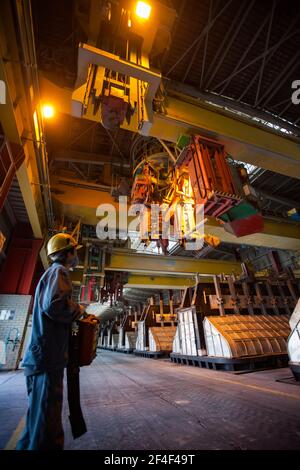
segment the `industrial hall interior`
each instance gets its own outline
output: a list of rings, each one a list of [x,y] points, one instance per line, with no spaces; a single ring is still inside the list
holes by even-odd
[[[14,451],[30,450],[165,451],[176,451],[181,459],[185,451],[220,450],[300,450],[300,1],[276,0],[0,0],[0,449]]]

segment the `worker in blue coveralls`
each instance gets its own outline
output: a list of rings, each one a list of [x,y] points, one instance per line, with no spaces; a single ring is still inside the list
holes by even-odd
[[[22,362],[25,372],[29,405],[27,413],[25,429],[16,447],[17,450],[58,450],[63,449],[64,441],[64,433],[62,425],[63,383],[64,370],[68,360],[68,344],[71,324],[82,316],[85,308],[71,300],[72,286],[68,271],[78,264],[77,250],[82,247],[71,236],[65,233],[58,233],[51,238],[47,245],[47,254],[53,263],[42,276],[36,289],[33,309],[32,332],[30,341]]]

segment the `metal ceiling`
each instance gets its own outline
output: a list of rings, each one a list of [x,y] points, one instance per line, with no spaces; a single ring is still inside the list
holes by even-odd
[[[263,111],[277,118],[279,125],[285,120],[293,124],[298,135],[300,134],[300,119],[299,106],[293,104],[291,99],[292,91],[292,82],[300,78],[300,2],[280,0],[205,0],[173,0],[172,3],[179,15],[173,32],[169,51],[161,58],[163,76],[191,85],[202,91],[230,98],[237,103],[244,104],[257,111]]]
[[[213,102],[219,103],[274,123],[300,137],[300,107],[292,104],[292,81],[300,78],[300,2],[275,0],[164,0],[177,11],[177,18],[166,52],[161,56],[150,57],[152,65],[160,69],[168,87],[177,84],[191,87]],[[112,133],[104,129],[102,125],[65,115],[60,115],[57,121],[47,124],[47,141],[52,173],[67,175],[69,171],[82,180],[101,182],[101,172],[94,156],[111,156],[112,162],[127,166],[130,162],[130,148],[134,135],[121,129]],[[81,14],[89,15],[90,1],[71,0],[46,2],[41,9],[38,0],[33,0],[36,41],[39,67],[47,77],[58,85],[72,88],[76,77],[78,41],[85,40],[76,12],[80,3]],[[258,168],[252,168],[250,180],[252,185],[261,192],[265,211],[272,215],[286,216],[287,210],[300,205],[300,181],[277,173]],[[208,248],[192,256],[232,259],[235,255],[235,247],[221,244],[219,251]]]
[[[285,123],[292,123],[296,134],[300,135],[300,119],[299,106],[292,104],[292,82],[300,78],[300,3],[296,1],[274,0],[170,0],[165,2],[176,10],[177,17],[166,52],[161,56],[154,56],[151,63],[162,70],[163,77],[185,84],[191,85],[200,91],[209,93],[212,97],[220,96],[229,98],[232,105],[243,105],[257,113],[265,112],[265,118],[275,116],[279,126]],[[77,50],[78,42],[86,39],[78,19],[77,10],[85,8],[87,15],[90,7],[90,1],[67,0],[63,2],[56,1],[48,2],[41,9],[38,1],[33,0],[33,5],[39,65],[54,82],[62,86],[72,87],[76,78]]]
[[[224,105],[251,113],[255,116],[277,123],[280,128],[285,127],[300,136],[300,119],[299,106],[292,104],[292,81],[300,78],[300,2],[277,0],[200,0],[164,0],[177,11],[177,17],[166,52],[161,56],[152,57],[152,64],[162,70],[163,76],[168,87],[176,83],[183,86],[191,86],[215,103],[225,100]],[[78,42],[86,40],[84,32],[78,19],[78,9],[88,17],[91,1],[74,0],[46,2],[41,9],[38,1],[32,0],[33,6],[38,61],[40,70],[57,85],[73,88],[76,75]],[[74,150],[92,154],[111,155],[116,162],[128,162],[132,135],[122,129],[113,133],[104,129],[101,124],[94,123],[68,116],[62,116],[58,123],[49,125],[47,132],[48,151],[54,161],[56,149]],[[86,168],[79,168],[73,161],[71,166],[78,176]]]
[[[250,182],[261,197],[262,206],[265,211],[274,212],[274,215],[286,216],[288,210],[295,208],[300,209],[300,180],[295,178],[289,177],[270,171],[262,169],[255,169],[250,176]]]

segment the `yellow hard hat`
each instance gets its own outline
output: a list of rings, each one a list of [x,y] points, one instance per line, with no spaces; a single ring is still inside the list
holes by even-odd
[[[66,233],[58,233],[51,237],[47,244],[47,254],[48,256],[59,252],[66,249],[73,247],[78,250],[78,249],[82,247],[82,245],[78,245],[78,244],[74,238],[70,235]]]

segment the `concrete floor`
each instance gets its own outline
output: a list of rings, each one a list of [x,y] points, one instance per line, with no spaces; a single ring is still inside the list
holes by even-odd
[[[67,406],[64,410],[65,449],[159,450],[204,449],[300,449],[300,386],[292,383],[280,383],[275,380],[291,377],[290,369],[271,370],[239,375],[173,364],[168,360],[145,359],[114,352],[100,351],[92,366],[83,368],[81,373],[82,393],[82,406],[88,429],[85,435],[74,441],[70,432]],[[13,448],[22,428],[27,404],[24,378],[22,372],[0,372],[0,448]]]

